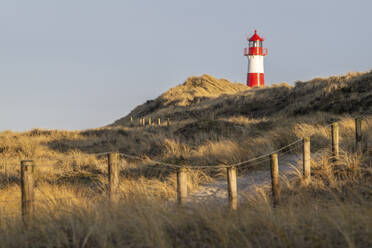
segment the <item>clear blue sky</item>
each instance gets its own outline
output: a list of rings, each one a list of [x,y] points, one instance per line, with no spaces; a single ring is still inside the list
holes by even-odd
[[[372,68],[372,1],[366,0],[326,0],[298,1],[198,0],[179,1],[175,0],[140,1],[118,0],[0,0],[0,115],[0,129],[24,130],[33,128],[72,129],[94,128],[108,124],[125,115],[137,105],[156,97],[169,88],[181,83],[189,76],[206,73],[232,81],[245,82],[247,61],[242,53],[246,43],[245,37],[256,29],[265,39],[264,46],[268,48],[269,54],[265,59],[265,76],[266,84],[282,82],[292,83],[296,80],[306,80],[314,77],[341,74],[351,71],[364,71]]]

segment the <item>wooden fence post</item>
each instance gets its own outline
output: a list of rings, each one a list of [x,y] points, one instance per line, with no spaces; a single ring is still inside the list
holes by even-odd
[[[120,180],[119,179],[119,165],[118,161],[119,155],[118,153],[108,153],[108,169],[109,193],[109,197],[112,202],[116,202],[118,197],[118,192]]]
[[[228,189],[228,193],[229,203],[230,209],[235,210],[237,209],[238,202],[237,189],[236,167],[228,167],[227,170],[227,177]]]
[[[337,122],[336,122],[331,125],[332,136],[332,154],[335,161],[338,159],[339,153],[339,126]]]
[[[170,124],[170,118],[168,118],[167,121],[167,125],[169,128]]]
[[[158,124],[160,127],[161,123],[161,118],[158,118]]]
[[[307,182],[310,180],[311,174],[311,158],[310,141],[310,137],[305,137],[303,141],[303,175],[306,182]]]
[[[31,221],[34,208],[34,201],[35,197],[34,188],[34,162],[31,160],[24,160],[22,161],[21,162],[21,191],[22,197],[21,195],[22,205],[22,217],[25,224],[27,226],[29,225]]]
[[[178,203],[179,205],[183,205],[185,202],[187,195],[187,173],[186,168],[179,168],[177,172],[177,197]]]
[[[271,153],[271,173],[272,187],[272,191],[274,207],[276,207],[279,203],[280,199],[279,172],[278,159],[278,155],[277,153],[273,153],[272,155]]]
[[[355,128],[356,140],[355,151],[359,154],[363,153],[362,152],[362,119],[358,118],[356,118],[355,121]]]

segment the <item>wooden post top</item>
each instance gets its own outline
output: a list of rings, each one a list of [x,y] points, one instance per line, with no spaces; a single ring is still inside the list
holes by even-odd
[[[31,167],[31,171],[33,172],[34,170],[35,164],[34,166],[34,161],[32,160],[21,160],[21,169],[26,170],[24,171],[28,171],[28,168]]]

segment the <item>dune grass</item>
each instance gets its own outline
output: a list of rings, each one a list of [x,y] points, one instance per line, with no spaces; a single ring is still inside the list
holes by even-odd
[[[320,114],[309,117],[295,117],[286,120],[268,119],[253,120],[242,117],[227,118],[221,121],[245,126],[242,138],[228,136],[221,138],[206,135],[204,142],[201,137],[192,139],[171,136],[161,127],[151,127],[147,130],[127,127],[114,127],[78,132],[69,132],[34,130],[24,133],[5,132],[1,134],[3,151],[0,156],[7,169],[1,173],[0,206],[0,238],[2,247],[215,247],[293,247],[324,247],[333,246],[366,247],[372,245],[371,234],[372,160],[368,153],[361,157],[354,153],[354,119],[348,116],[340,117],[341,159],[336,165],[329,160],[330,134],[329,119]],[[122,151],[122,145],[126,147],[135,146],[139,134],[151,135],[151,142],[155,142],[160,148],[153,157],[179,164],[203,165],[234,162],[272,150],[299,138],[312,134],[312,153],[323,154],[321,160],[312,162],[312,182],[308,185],[303,182],[300,171],[295,179],[288,180],[282,185],[281,204],[278,208],[272,209],[270,192],[263,190],[256,196],[249,196],[241,202],[237,212],[232,212],[224,205],[206,205],[196,203],[180,209],[175,203],[176,193],[175,171],[148,167],[147,160],[139,161],[121,160],[120,202],[112,205],[107,197],[107,164],[105,156],[90,154],[111,149]],[[20,214],[19,159],[33,157],[37,165],[36,210],[32,226],[27,228],[23,225]],[[196,190],[199,184],[215,180],[225,172],[194,170],[189,173],[189,192]],[[370,118],[366,118],[363,123],[364,145],[371,144],[372,123]],[[139,155],[154,148],[140,144],[135,154]],[[126,140],[121,141],[118,137],[123,134]],[[172,126],[175,131],[180,128]],[[116,139],[114,144],[109,142]]]
[[[287,182],[282,186],[281,203],[277,208],[272,208],[269,191],[242,201],[237,212],[231,211],[225,206],[196,204],[181,208],[165,199],[172,196],[159,194],[163,185],[151,185],[157,188],[157,194],[152,194],[145,183],[122,182],[123,189],[121,202],[113,205],[102,195],[92,194],[91,190],[64,186],[40,185],[39,194],[44,200],[36,202],[36,212],[31,226],[25,228],[19,215],[7,215],[2,213],[0,217],[0,238],[2,247],[156,247],[326,247],[369,247],[372,243],[372,192],[371,183],[372,176],[371,157],[346,153],[336,165],[325,157],[317,163],[313,163],[313,172],[311,184],[305,184],[300,176]],[[124,187],[130,188],[132,192],[125,191]],[[168,195],[171,190],[163,189]],[[66,199],[58,199],[61,195]]]
[[[331,247],[372,247],[372,186],[372,158],[368,148],[372,147],[372,117],[366,116],[363,122],[363,157],[354,153],[355,138],[354,127],[354,116],[365,112],[365,104],[353,112],[332,107],[332,102],[341,101],[343,107],[350,100],[369,99],[370,72],[326,79],[315,79],[307,83],[298,82],[295,87],[280,85],[258,89],[247,89],[242,85],[223,88],[229,82],[208,76],[190,78],[182,87],[171,90],[157,99],[137,108],[133,113],[135,117],[172,117],[170,126],[163,124],[143,127],[128,125],[126,116],[115,125],[83,131],[67,131],[34,129],[26,132],[0,132],[0,247]],[[311,151],[322,159],[312,161],[312,180],[310,184],[303,182],[300,172],[293,178],[282,185],[281,205],[276,208],[272,207],[270,192],[259,188],[260,194],[246,197],[240,204],[236,212],[229,210],[225,205],[196,203],[181,207],[176,206],[176,172],[162,167],[151,167],[146,157],[179,165],[203,166],[236,163],[274,150],[311,134]],[[36,209],[31,226],[25,228],[20,215],[20,161],[24,159],[34,159],[36,166]],[[105,156],[95,154],[112,151],[144,157],[141,161],[121,158],[120,202],[113,204],[107,198],[107,162]],[[225,170],[190,170],[188,188],[190,192],[197,190],[199,185],[225,176]],[[329,160],[330,136],[330,123],[340,121],[341,159],[336,163]],[[267,165],[258,164],[254,169],[266,169]],[[301,152],[300,146],[290,152]],[[316,107],[321,103],[329,109]],[[238,173],[249,173],[248,169]],[[198,92],[191,92],[194,86]]]

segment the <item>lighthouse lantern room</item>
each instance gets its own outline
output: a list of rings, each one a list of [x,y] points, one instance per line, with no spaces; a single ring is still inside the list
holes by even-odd
[[[244,49],[244,55],[248,57],[249,65],[248,63],[247,84],[249,87],[262,86],[264,85],[264,58],[267,54],[267,49],[263,47],[263,43],[264,39],[259,36],[256,30],[254,34],[251,38],[247,39],[249,43],[249,47]]]

